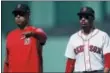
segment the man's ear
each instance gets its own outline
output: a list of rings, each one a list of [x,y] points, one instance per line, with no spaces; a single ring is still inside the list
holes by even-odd
[[[93,16],[89,16],[90,21],[91,20],[95,20],[95,17]]]

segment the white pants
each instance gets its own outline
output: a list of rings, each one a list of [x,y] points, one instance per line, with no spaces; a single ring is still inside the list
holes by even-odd
[[[89,71],[91,72],[72,72],[75,73],[104,73],[103,70],[99,70],[95,72]]]

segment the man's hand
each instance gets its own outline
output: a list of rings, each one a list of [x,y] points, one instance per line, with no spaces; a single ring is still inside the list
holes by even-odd
[[[30,31],[26,32],[23,33],[23,34],[25,37],[26,38],[33,36],[33,33]]]
[[[109,73],[109,68],[104,68],[104,73]]]

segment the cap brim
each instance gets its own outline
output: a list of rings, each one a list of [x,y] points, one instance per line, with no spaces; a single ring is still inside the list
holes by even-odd
[[[18,12],[25,12],[25,11],[21,9],[17,9],[11,12],[14,14]]]
[[[93,17],[93,14],[91,13],[86,13],[88,12],[82,13],[81,12],[76,14],[79,16],[84,15],[92,15]]]

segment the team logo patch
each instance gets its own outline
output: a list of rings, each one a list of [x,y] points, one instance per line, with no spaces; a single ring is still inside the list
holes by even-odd
[[[30,38],[25,38],[24,41],[24,45],[26,45],[30,44]]]

